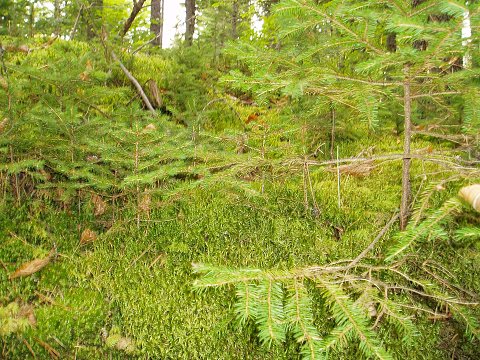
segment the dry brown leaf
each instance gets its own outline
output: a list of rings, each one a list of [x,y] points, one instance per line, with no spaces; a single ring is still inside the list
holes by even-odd
[[[80,74],[79,76],[80,80],[84,81],[88,81],[89,80],[89,76],[88,72],[85,71],[81,73]]]
[[[8,118],[4,118],[1,122],[0,120],[0,133],[4,131],[4,130],[7,126],[8,122]]]
[[[95,216],[99,216],[105,213],[107,205],[106,204],[100,196],[96,194],[93,194],[91,198],[92,202],[94,206],[94,214]]]
[[[15,278],[28,276],[33,274],[39,271],[49,264],[56,250],[52,249],[47,257],[40,259],[36,259],[29,262],[23,264],[9,276],[10,280]]]
[[[361,162],[352,162],[354,163],[339,166],[338,168],[333,166],[326,171],[335,172],[339,171],[342,174],[354,176],[359,177],[363,177],[369,175],[374,168],[373,161],[369,160]]]
[[[87,228],[82,233],[80,239],[80,244],[83,245],[90,243],[96,240],[97,236],[97,234],[93,231]]]
[[[8,89],[8,84],[5,78],[1,75],[0,76],[0,85],[6,92]]]
[[[462,198],[473,207],[476,211],[480,212],[480,184],[476,184],[468,186],[462,188],[459,192],[459,196]]]
[[[26,318],[30,324],[30,325],[35,326],[37,322],[34,313],[34,309],[33,305],[29,304],[26,304],[20,307],[18,315],[21,317]]]
[[[145,194],[144,194],[139,204],[139,210],[145,213],[149,213],[150,212],[151,204],[151,195],[147,193]]]

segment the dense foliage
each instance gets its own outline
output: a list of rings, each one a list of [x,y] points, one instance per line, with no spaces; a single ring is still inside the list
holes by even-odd
[[[262,0],[187,0],[185,6],[185,37],[178,33],[172,49],[160,49],[164,13],[150,17],[149,9],[166,9],[164,2],[102,0],[90,1],[11,1],[0,1],[0,325],[1,359],[45,358],[280,359],[360,358],[469,359],[479,358],[480,224],[477,201],[458,192],[466,186],[480,182],[478,25],[480,6],[476,1],[444,0]]]

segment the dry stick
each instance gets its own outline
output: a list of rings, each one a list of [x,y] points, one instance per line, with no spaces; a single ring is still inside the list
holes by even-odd
[[[373,249],[378,242],[386,233],[389,229],[396,221],[399,217],[400,213],[395,213],[390,220],[383,228],[380,232],[370,244],[351,262],[346,267],[347,270],[353,267],[357,264],[365,257],[367,253]]]
[[[162,36],[162,34],[158,34],[158,35],[154,37],[154,38],[139,46],[139,47],[132,51],[132,55],[136,54],[138,52]]]
[[[29,351],[32,355],[34,359],[36,359],[36,355],[31,346],[25,338],[22,339],[22,340],[25,345]]]
[[[146,0],[140,0],[136,2],[135,2],[131,13],[128,19],[126,20],[122,29],[119,33],[119,34],[122,38],[128,32],[139,12],[141,11]]]
[[[137,91],[141,97],[144,103],[147,107],[149,111],[156,115],[157,114],[155,110],[151,104],[140,84],[119,59],[113,50],[111,52],[112,59],[118,63],[122,70],[129,79],[133,84],[137,90]]]
[[[337,187],[338,205],[339,210],[341,207],[341,194],[340,185],[341,187],[340,179],[340,175],[339,156],[339,149],[337,145]]]
[[[404,87],[404,151],[402,175],[402,194],[400,212],[400,229],[404,230],[407,224],[410,211],[409,207],[411,188],[410,180],[411,152],[411,105],[412,101],[411,96],[410,89],[409,66],[407,64],[404,69],[405,76]]]
[[[334,150],[335,136],[336,116],[334,105],[332,103],[331,108],[331,120],[332,124],[331,129],[331,137],[330,142],[331,140],[330,149],[330,154],[331,160],[334,160]]]
[[[71,32],[70,33],[70,40],[73,40],[74,38],[79,21],[84,5],[83,3],[80,7],[79,11],[76,18],[74,25]]]

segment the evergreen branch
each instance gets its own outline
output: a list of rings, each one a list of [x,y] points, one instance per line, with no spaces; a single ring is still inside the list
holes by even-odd
[[[356,265],[366,256],[368,252],[372,250],[378,242],[386,233],[390,228],[398,219],[400,214],[399,213],[395,213],[391,218],[389,221],[382,229],[372,242],[352,261],[346,267],[347,270],[355,266]]]
[[[354,328],[353,324],[349,323],[344,323],[346,324],[339,325],[334,328],[327,337],[322,340],[318,346],[320,350],[324,354],[323,358],[327,359],[330,351],[335,349],[342,345],[347,344],[349,340],[353,337],[353,332]]]
[[[346,294],[337,286],[332,284],[327,280],[319,278],[318,281],[319,285],[324,289],[324,295],[330,303],[333,315],[336,320],[338,326],[349,324],[352,325],[355,335],[360,341],[360,349],[367,357],[374,356],[380,359],[389,360],[393,358],[382,346],[376,335],[368,326],[368,320],[359,308],[355,306]]]
[[[287,297],[285,307],[285,314],[286,320],[293,328],[294,335],[297,342],[303,342],[302,353],[304,355],[304,359],[311,359],[313,360],[317,358],[318,343],[320,340],[320,336],[313,322],[313,312],[311,299],[305,286],[301,279],[294,279],[292,284],[287,287],[289,296]]]
[[[337,27],[341,29],[371,50],[378,54],[384,54],[383,50],[378,48],[371,44],[368,40],[361,37],[356,33],[349,28],[341,21],[334,16],[330,15],[327,11],[320,10],[320,6],[318,4],[314,5],[310,5],[305,1],[302,3],[296,0],[290,0],[292,3],[297,4],[298,7],[302,7],[318,15],[322,18],[326,19],[337,26]]]
[[[285,341],[286,337],[285,314],[283,306],[283,292],[282,285],[269,279],[259,284],[258,288],[259,300],[256,314],[256,322],[259,329],[259,336],[263,344],[270,346],[274,343],[280,343]]]
[[[405,232],[399,233],[396,244],[389,250],[388,255],[385,261],[389,262],[399,255],[412,245],[417,240],[425,237],[435,229],[435,227],[447,218],[451,214],[459,210],[462,205],[458,198],[453,198],[448,201],[439,209],[433,212],[428,219],[418,226],[414,226],[410,225]]]
[[[466,327],[465,331],[467,336],[472,337],[476,337],[474,338],[480,339],[480,326],[477,317],[470,315],[463,307],[453,304],[448,305],[452,311],[453,309],[453,315],[462,320]]]

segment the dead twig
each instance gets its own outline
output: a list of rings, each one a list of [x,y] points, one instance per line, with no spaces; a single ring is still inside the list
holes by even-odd
[[[347,270],[353,267],[357,264],[365,257],[367,253],[373,249],[378,242],[386,233],[395,222],[396,222],[400,215],[401,214],[397,213],[392,216],[392,217],[375,238],[355,259],[346,266],[346,270]]]
[[[136,79],[124,65],[117,56],[113,50],[111,50],[110,53],[112,57],[113,60],[117,62],[124,73],[127,77],[133,84],[141,97],[145,105],[152,114],[157,115],[156,111],[155,110],[151,104],[142,87],[138,81]]]

